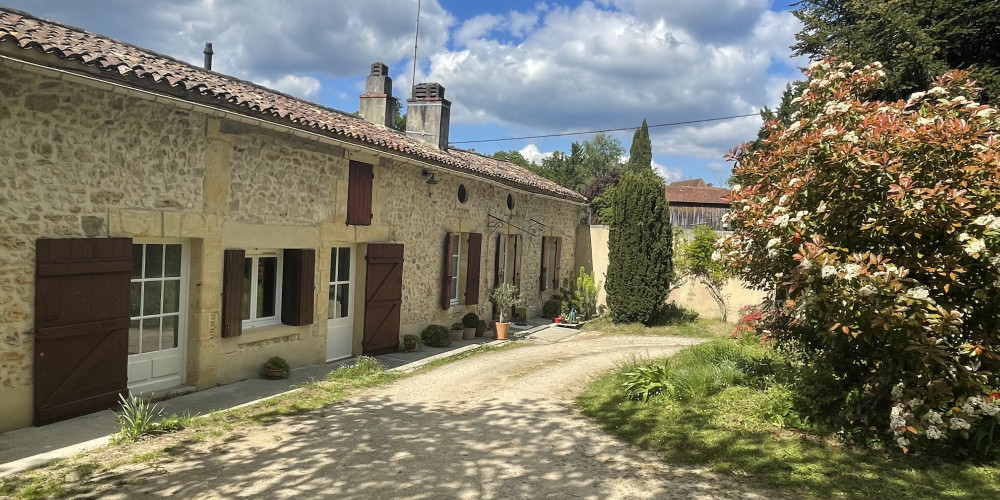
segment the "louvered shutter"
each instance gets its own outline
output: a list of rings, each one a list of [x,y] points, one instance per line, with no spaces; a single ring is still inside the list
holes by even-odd
[[[444,260],[442,276],[441,289],[440,305],[443,310],[449,309],[451,305],[451,288],[453,272],[452,265],[453,243],[453,233],[446,233],[445,236],[443,262]]]
[[[349,168],[347,212],[346,221],[347,225],[371,225],[372,217],[372,198],[373,170],[372,165],[354,161],[350,161]]]
[[[540,271],[539,290],[543,292],[546,288],[548,278],[547,273],[547,261],[546,257],[547,243],[548,237],[541,237],[541,266]]]
[[[244,282],[244,269],[245,251],[241,249],[232,249],[224,251],[222,324],[221,337],[234,337],[242,334],[242,302]]]
[[[481,256],[482,234],[478,233],[470,233],[468,239],[467,264],[465,298],[465,305],[472,305],[478,304],[478,299],[480,291],[480,274]]]
[[[315,249],[285,249],[283,257],[282,310],[281,319],[283,324],[295,326],[308,325],[313,323],[315,298]]]

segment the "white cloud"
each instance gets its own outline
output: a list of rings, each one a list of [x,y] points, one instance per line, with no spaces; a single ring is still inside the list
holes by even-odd
[[[778,79],[771,73],[777,64],[783,72],[799,23],[791,14],[771,12],[762,0],[689,2],[670,3],[636,0],[621,0],[597,4],[586,2],[576,7],[552,6],[523,13],[538,16],[538,22],[516,32],[508,21],[493,24],[490,31],[460,47],[431,54],[429,73],[418,77],[423,81],[437,81],[446,87],[452,103],[453,124],[495,124],[553,132],[633,126],[646,117],[651,124],[755,113],[766,105],[775,105],[773,98]],[[653,141],[656,152],[717,159],[737,143],[754,138],[760,120],[756,118],[692,126],[657,134]],[[726,37],[711,35],[705,26],[726,26],[738,24]]]
[[[502,17],[495,15],[483,14],[474,17],[466,21],[456,32],[454,36],[455,43],[463,47],[470,42],[489,34],[503,21]]]
[[[525,159],[532,163],[540,164],[544,159],[552,156],[554,152],[541,152],[535,144],[529,144],[519,151],[519,152]]]
[[[682,172],[680,168],[676,169],[672,169],[653,161],[651,165],[655,173],[665,180],[665,182],[668,183],[682,179]]]
[[[315,98],[321,87],[320,81],[315,78],[307,76],[289,75],[283,75],[278,80],[274,81],[267,79],[261,79],[257,83],[266,87],[307,100],[311,100]]]

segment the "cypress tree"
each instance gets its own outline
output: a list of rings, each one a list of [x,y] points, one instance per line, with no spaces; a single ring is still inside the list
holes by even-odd
[[[629,153],[628,170],[634,172],[648,170],[652,164],[652,148],[649,136],[647,123],[644,117],[641,127],[635,131]]]
[[[608,303],[613,321],[617,323],[641,322],[647,324],[655,317],[656,313],[665,303],[673,276],[672,261],[672,233],[663,181],[650,168],[643,170],[626,172],[611,198],[611,216],[609,242],[609,266],[605,285]]]

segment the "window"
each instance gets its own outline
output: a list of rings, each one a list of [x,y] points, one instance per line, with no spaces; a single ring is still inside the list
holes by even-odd
[[[521,235],[517,234],[499,234],[497,238],[497,249],[495,265],[496,283],[510,283],[520,287],[521,242]]]
[[[453,233],[451,236],[452,240],[451,268],[452,272],[451,280],[452,282],[450,287],[451,291],[450,301],[451,305],[458,305],[459,276],[460,272],[461,234],[457,233]]]
[[[330,266],[329,299],[330,303],[328,315],[328,319],[343,318],[350,315],[350,293],[351,249],[347,247],[332,248]]]
[[[558,238],[552,237],[542,237],[542,248],[540,280],[540,290],[558,289],[559,283],[554,279],[558,265],[556,254],[558,246]]]
[[[130,290],[130,325],[128,339],[128,354],[132,355],[171,349],[178,347],[180,326],[182,320],[180,316],[182,288],[182,244],[133,244],[132,249],[133,263]]]
[[[279,286],[281,282],[281,255],[277,250],[272,251],[263,251],[253,254],[248,252],[244,259],[243,272],[242,301],[242,311],[241,318],[245,328],[279,323],[279,311],[281,311],[281,295]]]
[[[446,310],[453,306],[461,304],[470,305],[478,304],[479,300],[480,263],[481,255],[482,233],[446,233],[443,258],[443,267],[441,297],[441,309]],[[462,290],[464,290],[464,302],[462,298]]]
[[[224,251],[221,337],[232,337],[241,335],[243,329],[280,323],[293,326],[307,325],[314,323],[315,285],[315,249],[256,250],[228,249]]]
[[[463,204],[467,202],[468,196],[467,190],[464,184],[460,184],[458,188],[457,197],[458,195],[458,201]]]

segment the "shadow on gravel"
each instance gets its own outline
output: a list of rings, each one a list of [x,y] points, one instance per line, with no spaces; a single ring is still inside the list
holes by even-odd
[[[395,404],[369,401],[329,407],[287,419],[289,426],[275,425],[272,440],[251,451],[239,450],[236,443],[218,444],[209,454],[197,455],[183,446],[172,449],[155,465],[124,477],[120,474],[94,477],[81,487],[104,498],[130,498],[141,495],[176,496],[181,498],[244,497],[295,498],[501,498],[553,496],[581,498],[763,498],[733,479],[645,462],[650,456],[632,451],[619,441],[604,436],[567,405],[538,400],[521,400],[514,403],[489,400],[465,410],[442,406]]]

